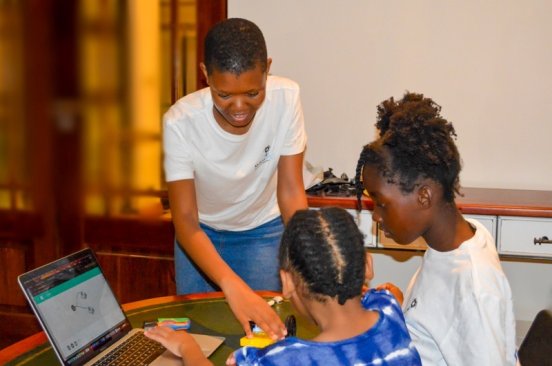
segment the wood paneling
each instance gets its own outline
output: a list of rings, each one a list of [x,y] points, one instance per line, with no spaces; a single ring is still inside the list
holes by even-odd
[[[159,257],[151,255],[141,255],[133,253],[116,253],[96,252],[101,265],[108,280],[113,290],[121,303],[129,302],[162,296],[175,295],[174,262],[172,256],[168,257]]]
[[[23,86],[26,101],[32,101],[31,108],[25,108],[25,124],[26,135],[22,137],[29,152],[30,159],[21,170],[29,173],[27,196],[32,200],[32,210],[20,210],[0,211],[0,348],[38,331],[39,327],[16,282],[18,275],[85,246],[90,246],[96,251],[108,278],[121,302],[175,294],[173,255],[174,232],[170,218],[144,221],[137,218],[87,217],[83,211],[82,170],[83,133],[79,113],[79,29],[78,21],[79,2],[72,0],[25,0],[8,3],[16,5],[24,25],[23,46],[24,51]],[[198,1],[198,38],[202,46],[205,33],[212,25],[226,17],[226,0]]]
[[[198,22],[197,33],[197,65],[203,62],[204,54],[204,40],[210,28],[216,23],[227,18],[227,0],[199,0],[197,3],[197,18]],[[197,75],[197,90],[208,86],[204,76],[198,66]]]
[[[57,228],[53,224],[56,220],[56,204],[53,195],[53,167],[51,155],[53,120],[52,113],[53,89],[53,76],[50,70],[55,52],[55,43],[52,31],[53,0],[27,0],[18,2],[10,2],[13,17],[20,19],[25,24],[20,47],[24,50],[21,70],[23,83],[20,87],[24,91],[26,106],[23,119],[19,121],[10,120],[9,123],[19,123],[23,126],[24,136],[17,136],[28,152],[28,158],[20,163],[18,176],[26,202],[25,210],[15,206],[8,210],[0,211],[0,265],[1,269],[0,282],[0,347],[38,331],[38,323],[27,304],[16,281],[18,275],[43,264],[57,257],[60,251],[56,239]]]
[[[18,274],[26,272],[27,267],[26,255],[27,249],[25,245],[13,244],[9,242],[2,242],[0,245],[0,261],[3,265],[2,271],[0,271],[0,303],[4,306],[26,306],[26,301],[18,286],[17,279]]]
[[[85,221],[85,244],[94,250],[113,290],[121,303],[161,296],[172,295],[176,294],[174,274],[173,245],[174,241],[174,228],[170,220],[146,220],[128,217],[123,218],[87,217]]]
[[[7,346],[42,330],[39,323],[34,315],[29,312],[24,312],[25,309],[8,309],[6,310],[0,310],[0,348],[3,348]]]

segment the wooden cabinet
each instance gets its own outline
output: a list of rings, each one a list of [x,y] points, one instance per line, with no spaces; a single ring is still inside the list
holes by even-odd
[[[377,234],[377,248],[386,249],[411,250],[427,250],[427,245],[424,239],[420,237],[413,242],[406,245],[397,243],[393,240],[387,237],[382,230],[378,228]]]
[[[463,188],[464,195],[456,200],[457,206],[465,217],[476,219],[487,228],[495,240],[499,254],[504,257],[552,260],[552,244],[544,243],[534,244],[535,239],[546,237],[552,240],[552,191],[540,191],[476,188]],[[391,239],[386,237],[382,230],[377,229],[371,218],[372,201],[367,197],[363,197],[361,203],[363,208],[357,219],[362,230],[367,236],[365,246],[379,250],[407,250],[422,251],[428,248],[423,238],[419,238],[411,244],[405,245],[398,244]],[[334,197],[312,196],[308,198],[310,207],[336,206],[347,208],[354,215],[358,215],[356,211],[357,202],[355,197]]]
[[[348,210],[355,219],[361,231],[365,236],[364,242],[366,247],[371,247],[373,248],[377,246],[377,225],[373,222],[370,211],[362,211],[359,213],[355,210]]]
[[[346,210],[352,215],[360,230],[365,236],[364,241],[364,246],[373,248],[377,247],[377,226],[372,220],[371,211],[363,211],[359,212],[356,210],[350,209]],[[320,207],[311,207],[311,209],[317,209]]]
[[[497,240],[497,216],[483,215],[473,215],[465,214],[467,215],[463,215],[467,218],[472,218],[480,222],[489,232],[492,236],[496,244]]]
[[[397,243],[391,239],[385,236],[384,232],[380,229],[378,229],[377,234],[377,247],[384,249],[416,250],[423,250],[427,249],[427,245],[424,239],[420,237],[413,242],[407,245],[402,245]],[[470,218],[474,219],[478,221],[484,226],[485,226],[492,236],[496,243],[496,227],[497,217],[489,215],[476,215],[464,214],[464,218]]]
[[[552,258],[552,222],[551,218],[520,217],[514,216],[510,217],[501,215],[498,219],[498,249],[500,254],[520,257],[537,258]]]
[[[123,218],[87,217],[85,221],[85,243],[95,251],[107,279],[120,302],[125,303],[154,297],[172,295],[176,294],[173,253],[174,249],[174,229],[170,218],[147,220],[131,217]]]

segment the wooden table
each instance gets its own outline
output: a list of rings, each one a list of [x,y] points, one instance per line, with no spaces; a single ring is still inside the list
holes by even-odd
[[[188,317],[191,321],[190,332],[222,336],[226,338],[222,346],[217,349],[210,359],[215,365],[224,365],[229,354],[239,347],[239,340],[244,334],[242,327],[234,317],[221,292],[188,295],[160,297],[124,304],[123,308],[133,327],[141,327],[144,320],[150,320],[162,317]],[[59,365],[52,349],[44,333],[40,332],[8,347],[0,351],[0,365],[38,365],[42,366]],[[288,300],[274,306],[275,310],[283,321],[287,315],[294,314],[297,319],[297,335],[302,338],[312,338],[318,333],[317,328],[295,312]],[[266,291],[259,291],[258,294],[268,299],[280,294]]]

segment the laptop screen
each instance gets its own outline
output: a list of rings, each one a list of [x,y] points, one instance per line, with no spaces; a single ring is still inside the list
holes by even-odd
[[[20,276],[19,282],[57,353],[66,365],[80,365],[94,356],[109,345],[115,340],[120,338],[129,331],[131,327],[104,276],[91,249],[83,250],[34,270]]]

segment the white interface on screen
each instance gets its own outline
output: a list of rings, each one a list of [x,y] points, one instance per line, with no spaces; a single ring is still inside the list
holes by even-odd
[[[34,300],[45,324],[58,347],[64,359],[96,339],[124,320],[125,317],[99,268],[96,267],[64,282],[35,295]]]

